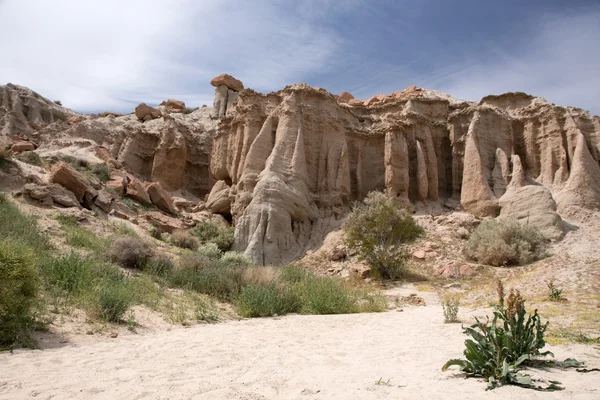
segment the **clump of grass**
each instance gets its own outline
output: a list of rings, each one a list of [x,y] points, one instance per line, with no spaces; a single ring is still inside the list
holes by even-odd
[[[204,221],[199,223],[189,232],[199,240],[200,244],[206,244],[213,243],[217,245],[221,251],[226,251],[230,249],[234,239],[234,229],[231,227],[223,228],[209,222]]]
[[[468,259],[487,265],[498,266],[523,265],[540,259],[546,256],[547,240],[533,227],[526,225],[522,225],[517,221],[509,219],[496,219],[482,222],[472,234],[464,247],[463,252]]]
[[[102,287],[99,296],[100,315],[105,320],[109,322],[119,322],[127,310],[132,304],[132,296],[129,288],[124,284],[116,284],[114,285],[109,285]]]
[[[234,303],[240,292],[243,285],[242,275],[244,269],[224,267],[217,262],[204,266],[197,266],[193,265],[184,267],[174,271],[170,277],[170,281],[173,285],[189,289],[215,297],[220,300]]]
[[[100,164],[96,164],[91,168],[91,172],[102,182],[106,182],[111,179],[110,178],[110,170],[107,165],[103,163],[98,163]]]
[[[137,269],[142,270],[153,255],[153,252],[149,244],[137,238],[131,237],[123,237],[114,241],[108,252],[109,257],[111,261],[125,268]]]
[[[241,291],[236,301],[236,305],[239,313],[243,316],[248,317],[264,317],[276,315],[282,315],[297,312],[301,309],[301,302],[299,297],[290,287],[280,286],[273,282],[269,283],[253,284],[244,286]]]
[[[444,323],[456,323],[461,321],[458,318],[458,314],[460,303],[457,298],[448,298],[443,300],[442,304],[443,310],[444,319]]]
[[[356,299],[351,291],[343,287],[342,283],[334,278],[312,276],[308,279],[305,279],[302,284],[297,289],[300,294],[302,301],[302,313],[309,314],[341,314],[354,313],[359,311]]]
[[[100,253],[104,252],[108,247],[108,241],[104,238],[100,237],[93,232],[81,226],[80,225],[75,216],[69,215],[59,214],[55,217],[58,220],[65,235],[65,240],[67,244],[74,247],[88,250],[93,252]]]
[[[38,275],[35,270],[29,248],[20,244],[3,240],[0,245],[0,348],[12,345],[16,343],[23,345],[30,345],[29,329],[34,321],[34,310],[37,302],[38,282]]]
[[[362,204],[356,203],[344,226],[344,240],[350,250],[356,252],[361,259],[371,266],[372,270],[382,279],[399,279],[405,275],[405,260],[409,257],[404,245],[413,241],[424,233],[423,229],[417,225],[409,211],[399,205],[396,200],[380,192],[370,192]]]
[[[118,223],[114,223],[110,226],[115,233],[116,234],[120,236],[127,236],[136,238],[140,238],[137,232],[130,226],[125,223],[121,222],[116,222]]]
[[[174,245],[178,247],[186,249],[195,250],[198,248],[198,240],[185,231],[176,231],[171,235],[170,242]]]
[[[552,280],[547,284],[548,288],[548,296],[551,301],[564,301],[565,299],[562,295],[563,290],[555,286],[554,281]]]
[[[0,193],[0,238],[9,238],[13,241],[17,242],[29,248],[32,254],[37,256],[41,256],[47,253],[51,248],[50,244],[46,236],[40,232],[34,217],[23,215],[15,205],[9,201],[3,193]]]
[[[74,252],[70,254],[50,259],[41,264],[41,268],[49,285],[57,288],[64,292],[67,297],[85,292],[87,290],[92,288],[94,279],[96,279],[95,272],[95,263],[90,259],[82,257]]]

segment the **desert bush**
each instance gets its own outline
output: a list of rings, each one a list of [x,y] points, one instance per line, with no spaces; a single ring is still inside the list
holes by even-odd
[[[119,322],[132,303],[132,297],[130,289],[123,283],[121,284],[116,284],[103,286],[100,292],[99,296],[100,316],[105,320],[109,322]]]
[[[29,341],[28,329],[33,321],[33,313],[36,303],[38,288],[38,277],[30,255],[30,249],[14,242],[0,241],[0,347],[10,346],[16,343],[26,345]]]
[[[172,244],[178,247],[192,250],[196,250],[198,247],[198,240],[185,231],[175,231],[171,236],[170,240]]]
[[[300,297],[289,287],[280,286],[273,282],[268,283],[254,284],[244,286],[241,290],[236,302],[237,309],[240,315],[247,317],[265,317],[277,315],[284,315],[288,313],[298,312],[301,307]]]
[[[1,170],[5,171],[9,169],[12,164],[10,157],[9,151],[5,148],[1,146],[0,147],[0,170]]]
[[[341,282],[334,278],[311,276],[295,288],[300,296],[302,303],[302,313],[307,314],[344,314],[357,312],[359,311],[356,300],[353,295],[352,291],[344,287]]]
[[[526,315],[524,300],[518,291],[512,289],[505,297],[503,284],[499,281],[497,289],[499,302],[495,309],[492,321],[487,318],[485,323],[476,318],[476,323],[465,329],[465,333],[473,338],[465,341],[464,355],[467,360],[457,359],[450,360],[444,365],[443,370],[453,365],[457,365],[464,371],[473,376],[481,376],[487,379],[491,388],[499,385],[511,383],[532,388],[531,377],[518,373],[519,366],[536,358],[551,354],[550,352],[539,353],[545,345],[544,334],[549,323],[542,324],[536,309],[533,315]]]
[[[183,109],[182,113],[185,114],[189,114],[199,109],[199,107],[191,108],[187,107]]]
[[[43,165],[42,161],[39,155],[36,153],[32,151],[27,151],[22,153],[17,157],[17,158],[22,161],[31,165],[39,166]]]
[[[106,182],[111,179],[110,178],[110,170],[107,165],[103,163],[93,165],[91,170],[94,175],[102,182]]]
[[[551,281],[547,283],[548,289],[548,296],[551,301],[562,301],[565,299],[562,295],[563,290],[555,286],[554,281]]]
[[[148,273],[162,277],[168,277],[172,272],[174,267],[173,263],[169,257],[162,255],[154,255],[149,261],[146,265],[144,269]]]
[[[243,269],[237,268],[224,267],[218,263],[213,263],[203,266],[186,266],[173,271],[169,279],[172,284],[176,286],[185,288],[216,297],[220,300],[230,302],[234,302],[238,296],[244,283],[242,277]]]
[[[112,245],[108,253],[110,260],[121,266],[126,268],[143,269],[154,253],[148,243],[133,237],[123,237],[116,240]]]
[[[213,243],[217,245],[221,251],[225,251],[229,250],[234,240],[234,228],[231,227],[223,228],[209,222],[204,221],[199,223],[189,231],[193,236],[197,237],[201,244]]]
[[[527,225],[522,225],[517,221],[509,219],[496,219],[482,222],[472,234],[464,247],[463,252],[468,259],[484,264],[495,266],[522,265],[546,257],[547,241],[535,228]]]
[[[241,253],[231,251],[223,253],[219,260],[225,265],[232,267],[247,267],[255,265],[251,260],[247,258]]]
[[[213,261],[219,260],[223,257],[223,253],[218,246],[214,243],[209,243],[199,247],[196,252],[197,255]]]
[[[348,217],[344,226],[344,240],[349,249],[356,252],[360,258],[372,267],[374,272],[382,279],[397,279],[402,277],[404,273],[405,263],[408,253],[403,245],[414,240],[423,234],[423,229],[418,226],[410,213],[399,205],[396,200],[380,192],[370,192],[362,204],[357,203]]]
[[[60,100],[56,100],[53,102],[57,105],[62,106],[62,102]]]
[[[454,298],[448,298],[443,300],[442,304],[444,319],[444,323],[453,323],[460,322],[458,318],[459,305],[460,305],[458,299]]]

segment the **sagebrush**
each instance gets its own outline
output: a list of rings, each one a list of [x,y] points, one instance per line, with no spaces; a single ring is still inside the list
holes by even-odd
[[[361,259],[371,266],[374,272],[382,279],[401,279],[405,273],[405,261],[408,257],[408,252],[405,247],[405,243],[410,243],[423,234],[423,229],[417,225],[410,212],[401,206],[396,199],[390,197],[380,192],[370,192],[363,203],[357,203],[348,217],[344,225],[344,240],[350,250],[356,252]]]
[[[545,237],[534,227],[521,224],[517,221],[510,219],[496,219],[482,222],[473,233],[465,245],[463,252],[468,259],[487,265],[498,266],[523,265],[545,257],[548,245]]]
[[[144,269],[146,263],[150,260],[154,253],[149,244],[142,240],[132,237],[123,237],[114,241],[108,253],[111,261],[125,268],[140,269]]]

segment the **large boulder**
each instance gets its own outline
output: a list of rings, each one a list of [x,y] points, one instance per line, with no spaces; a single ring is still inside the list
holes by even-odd
[[[522,223],[536,227],[543,235],[550,239],[556,240],[562,237],[564,230],[564,225],[562,219],[556,212],[557,206],[550,191],[546,188],[540,185],[527,185],[522,187],[514,186],[510,186],[506,192],[499,200],[499,205],[501,208],[500,217],[510,218],[515,219]]]
[[[113,189],[119,196],[124,196],[128,181],[128,180],[124,173],[113,171],[110,176],[110,180],[106,182],[105,187]]]
[[[87,178],[63,161],[60,161],[53,166],[51,170],[50,178],[50,182],[59,184],[73,193],[78,201],[88,209],[97,195],[97,191],[93,188]]]
[[[156,211],[152,211],[144,214],[145,218],[153,225],[163,232],[171,233],[189,228],[182,220],[168,216]]]
[[[145,121],[158,118],[162,116],[162,113],[157,109],[147,105],[144,103],[140,103],[135,109],[135,114],[138,119],[142,121]]]
[[[354,97],[351,93],[347,92],[343,92],[338,96],[336,97],[338,102],[343,103],[348,103],[349,101],[354,99]]]
[[[22,191],[24,197],[35,201],[45,206],[52,206],[53,202],[48,189],[45,185],[40,185],[33,183],[29,183],[24,185]]]
[[[152,182],[146,185],[146,190],[150,198],[152,203],[158,207],[162,211],[172,214],[177,214],[177,210],[174,205],[171,197],[169,193],[163,188],[159,182]]]
[[[226,86],[230,89],[238,92],[244,90],[244,86],[241,81],[227,74],[221,74],[211,80],[210,84],[215,87]]]
[[[100,190],[94,202],[94,204],[105,212],[108,213],[111,211],[114,198],[110,193],[104,190]]]
[[[224,213],[230,213],[231,207],[229,197],[230,191],[230,187],[225,181],[221,180],[217,181],[211,190],[207,200],[206,206],[211,212],[223,214]]]
[[[67,208],[75,207],[76,208],[81,208],[81,206],[74,194],[59,184],[52,183],[47,186],[50,193],[50,196],[54,204]]]
[[[142,182],[134,177],[129,177],[129,182],[126,189],[126,195],[136,201],[146,204],[150,204],[151,200]]]
[[[36,146],[31,142],[27,141],[18,141],[11,145],[11,151],[14,153],[19,153],[27,151],[31,151],[35,150]]]
[[[184,102],[179,100],[173,99],[168,99],[168,100],[161,102],[160,105],[166,107],[169,112],[175,112],[173,113],[182,112],[186,107],[186,106]]]

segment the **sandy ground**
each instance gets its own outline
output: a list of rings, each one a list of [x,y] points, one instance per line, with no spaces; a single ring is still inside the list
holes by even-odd
[[[425,307],[404,307],[402,312],[396,311],[374,314],[320,316],[289,316],[277,318],[234,321],[142,335],[121,336],[94,343],[67,344],[60,348],[0,354],[0,399],[38,398],[43,399],[409,399],[416,398],[439,399],[483,399],[490,398],[537,399],[600,399],[600,372],[581,373],[571,370],[532,371],[532,376],[561,381],[566,387],[566,391],[545,393],[514,387],[504,387],[485,392],[486,383],[476,379],[466,379],[458,372],[442,372],[441,367],[446,360],[461,356],[464,338],[460,324],[443,324],[441,310],[432,293]],[[600,367],[600,348],[591,346],[550,347],[558,359],[573,357],[586,362],[589,368]],[[465,320],[474,315],[482,315],[485,310],[467,310],[459,316]]]

